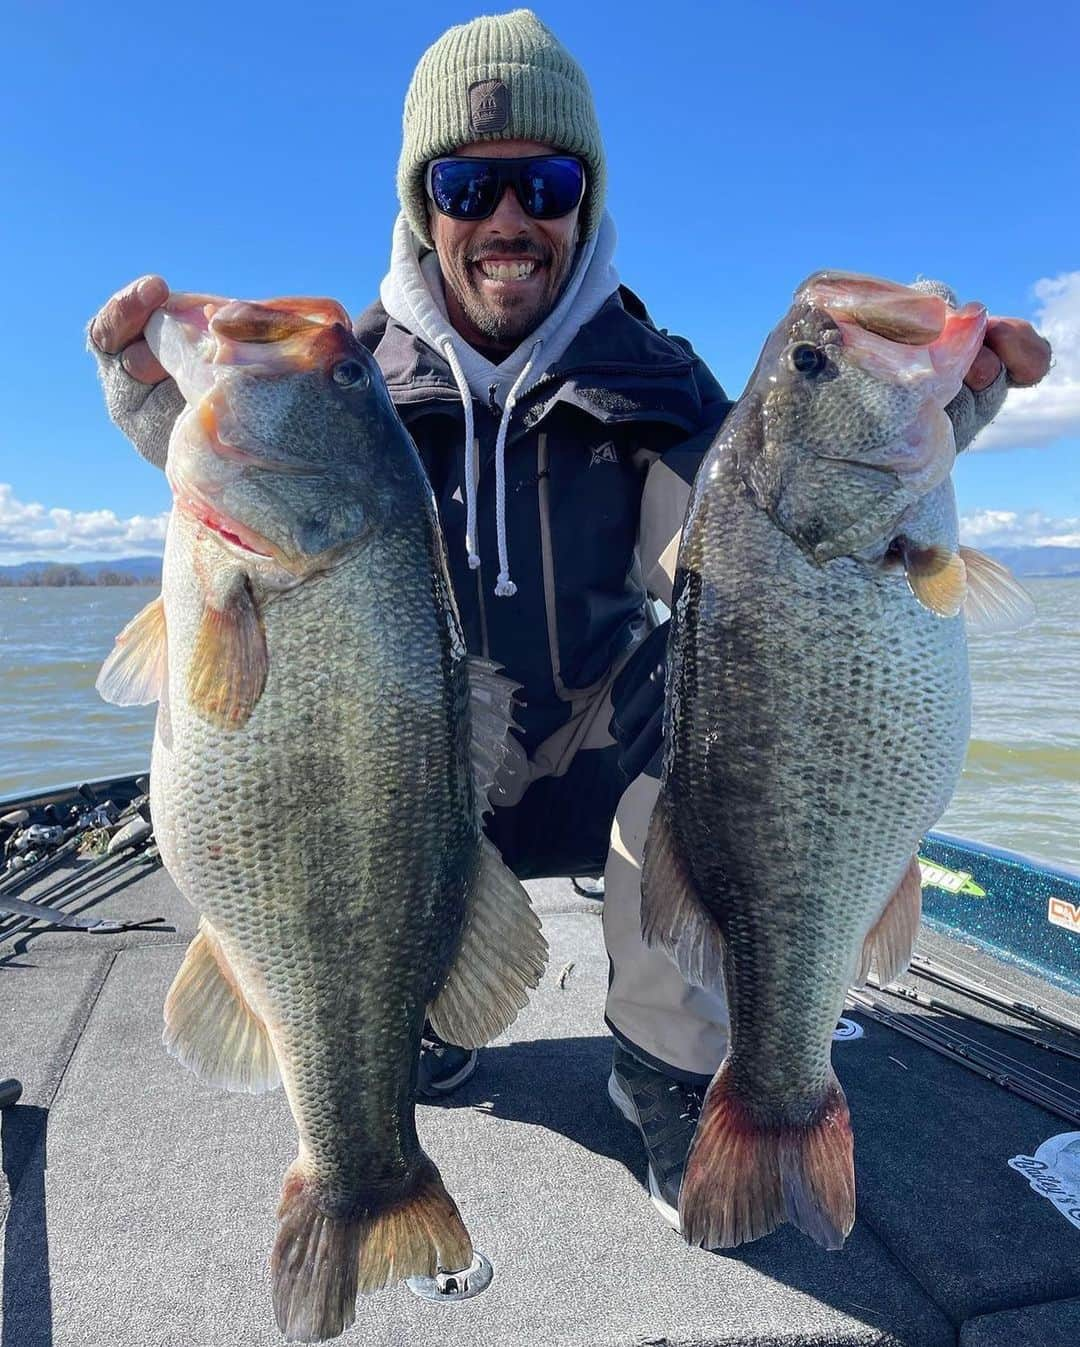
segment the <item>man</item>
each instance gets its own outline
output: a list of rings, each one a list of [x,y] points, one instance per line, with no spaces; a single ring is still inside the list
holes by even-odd
[[[391,265],[377,301],[357,319],[356,332],[380,365],[397,408],[413,436],[435,491],[468,648],[498,661],[524,688],[515,771],[500,782],[488,831],[519,877],[605,873],[604,933],[612,970],[606,1017],[615,1038],[609,1092],[647,1145],[652,1199],[674,1226],[679,1182],[703,1089],[724,1055],[728,1030],[723,995],[688,987],[666,955],[642,945],[639,921],[639,860],[658,785],[663,671],[663,629],[646,637],[646,596],[669,602],[679,533],[694,472],[731,403],[687,342],[656,329],[639,299],[619,284],[613,265],[615,228],[604,210],[605,159],[589,87],[579,65],[530,11],[520,10],[452,28],[421,57],[406,98]],[[169,293],[161,277],[145,277],[111,299],[90,326],[111,415],[148,458],[162,464],[180,395],[140,338],[147,316]],[[1008,382],[1035,384],[1048,369],[1049,349],[1026,322],[996,319],[951,411],[960,448],[1000,409]],[[420,1086],[429,1097],[445,1094],[470,1076],[477,1056],[431,1038],[424,1045]]]

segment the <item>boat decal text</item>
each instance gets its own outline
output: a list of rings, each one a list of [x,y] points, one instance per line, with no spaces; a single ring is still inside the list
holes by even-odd
[[[1080,1132],[1070,1132],[1051,1137],[1038,1147],[1034,1156],[1019,1155],[1010,1159],[1008,1165],[1026,1177],[1032,1189],[1051,1202],[1074,1227],[1080,1230]]]
[[[1052,924],[1074,931],[1080,932],[1080,905],[1076,905],[1062,898],[1050,897],[1048,903],[1048,921]]]
[[[923,886],[940,888],[952,893],[982,898],[986,896],[986,891],[974,881],[968,872],[945,868],[920,856],[918,858]]]

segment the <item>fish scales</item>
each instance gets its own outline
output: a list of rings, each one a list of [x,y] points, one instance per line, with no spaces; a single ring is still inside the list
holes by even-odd
[[[849,558],[818,567],[747,498],[727,438],[715,446],[687,515],[669,670],[672,687],[666,731],[673,758],[666,784],[671,825],[700,893],[719,923],[730,952],[724,974],[732,1023],[731,1069],[751,1085],[763,1105],[783,1111],[819,1099],[829,1060],[820,1027],[840,1015],[855,946],[910,859],[913,843],[941,815],[963,761],[969,724],[966,649],[961,624],[944,622],[923,608],[894,576]],[[920,771],[928,749],[943,759],[941,770]]]
[[[919,917],[918,842],[944,810],[962,768],[970,717],[965,622],[978,612],[1005,626],[1022,616],[1026,601],[1002,568],[960,545],[950,473],[956,452],[946,411],[982,341],[987,316],[980,305],[952,309],[938,296],[847,273],[816,273],[796,292],[794,305],[770,336],[744,394],[706,455],[694,483],[679,549],[668,650],[663,777],[645,848],[642,885],[642,936],[670,951],[689,980],[725,990],[730,1016],[730,1048],[706,1094],[682,1181],[679,1219],[689,1242],[729,1248],[790,1221],[828,1248],[840,1247],[854,1220],[854,1175],[849,1111],[830,1061],[831,1035],[850,983],[864,979],[872,960],[886,982],[906,966]]]
[[[421,510],[403,519],[400,536],[331,573],[280,596],[264,608],[269,664],[266,689],[240,733],[212,726],[191,709],[184,684],[200,611],[193,592],[169,603],[171,749],[156,739],[152,768],[153,805],[166,864],[215,927],[255,994],[257,1008],[273,1029],[286,1087],[315,1165],[377,1183],[381,1165],[403,1174],[418,1154],[409,1111],[404,1109],[418,1017],[444,975],[457,940],[470,865],[462,860],[478,845],[466,758],[465,659],[453,651],[448,619],[425,577],[432,572],[432,523]],[[195,586],[196,525],[176,514],[165,560],[164,585]],[[361,1136],[342,1122],[354,1109],[363,1121]],[[327,628],[334,629],[334,659],[327,661]],[[386,1138],[386,1119],[408,1133]],[[350,614],[348,624],[327,620],[334,610]],[[372,1116],[383,1119],[384,1135],[371,1132]],[[387,904],[396,904],[396,923],[385,922]]]
[[[103,696],[122,705],[160,700],[152,761],[151,804],[162,857],[179,888],[203,915],[166,1000],[164,1042],[181,1061],[210,1084],[257,1094],[283,1084],[298,1132],[298,1155],[285,1177],[270,1268],[277,1324],[288,1341],[324,1341],[355,1321],[355,1297],[406,1277],[469,1265],[470,1235],[415,1131],[415,1090],[424,1019],[455,1042],[474,1047],[505,1031],[542,974],[547,948],[526,894],[481,834],[480,811],[506,749],[515,686],[465,652],[431,488],[371,356],[354,338],[345,312],[330,300],[290,299],[252,303],[179,292],[148,320],[146,339],[188,403],[172,432],[165,471],[175,499],[166,541],[162,593],[123,630],[97,681]]]

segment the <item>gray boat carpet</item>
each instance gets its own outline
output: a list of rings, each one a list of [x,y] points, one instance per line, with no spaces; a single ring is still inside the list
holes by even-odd
[[[833,1055],[855,1118],[859,1218],[843,1252],[827,1254],[791,1228],[724,1256],[690,1249],[662,1221],[648,1200],[641,1142],[606,1099],[610,1046],[601,1021],[607,972],[596,905],[560,881],[531,885],[552,947],[550,971],[529,1008],[503,1039],[482,1054],[481,1071],[443,1106],[420,1108],[420,1134],[458,1202],[476,1244],[494,1262],[495,1280],[484,1294],[456,1305],[430,1305],[400,1287],[360,1301],[356,1324],[340,1341],[380,1347],[533,1347],[692,1347],[1005,1347],[1037,1323],[1041,1347],[1063,1347],[1078,1341],[1070,1301],[1080,1295],[1080,1233],[1005,1163],[1067,1125],[869,1021],[863,1038],[838,1044]],[[229,1096],[206,1088],[167,1055],[160,1042],[162,1001],[194,926],[194,915],[160,871],[101,901],[94,910],[108,916],[164,915],[176,930],[97,936],[51,931],[0,948],[0,1075],[20,1075],[26,1094],[3,1118],[4,1165],[13,1194],[3,1236],[2,1347],[215,1347],[277,1344],[266,1270],[282,1173],[295,1152],[295,1130],[283,1096]]]

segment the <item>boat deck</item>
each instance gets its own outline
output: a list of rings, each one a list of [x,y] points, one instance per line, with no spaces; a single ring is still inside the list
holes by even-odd
[[[356,1324],[339,1341],[375,1347],[532,1347],[856,1347],[1062,1347],[1080,1342],[1080,1230],[1007,1164],[1071,1125],[857,1012],[864,1036],[835,1043],[834,1062],[849,1099],[856,1137],[858,1221],[842,1253],[827,1253],[789,1227],[740,1250],[717,1254],[689,1248],[663,1223],[648,1200],[641,1143],[606,1097],[611,1044],[601,1020],[607,973],[597,902],[580,897],[565,880],[530,885],[552,949],[546,980],[509,1034],[483,1053],[478,1074],[442,1107],[420,1107],[419,1131],[496,1275],[484,1294],[450,1305],[422,1301],[403,1285],[360,1301]],[[11,1199],[3,1230],[2,1347],[248,1347],[278,1343],[266,1272],[281,1178],[295,1151],[295,1130],[282,1092],[258,1098],[221,1094],[202,1085],[164,1051],[160,1007],[195,925],[195,915],[160,868],[136,862],[92,895],[96,914],[135,920],[163,915],[168,928],[99,935],[42,928],[0,944],[0,1075],[22,1079],[23,1099],[3,1114],[3,1163]],[[920,945],[927,955],[957,955],[997,985],[1077,1019],[1078,1000],[928,930]],[[976,1025],[963,1031],[1080,1089],[1080,1064]],[[911,1007],[907,1014],[940,1019],[943,1012]]]

